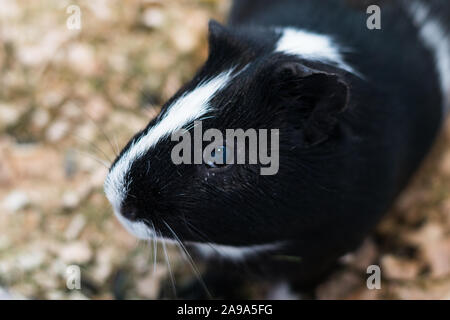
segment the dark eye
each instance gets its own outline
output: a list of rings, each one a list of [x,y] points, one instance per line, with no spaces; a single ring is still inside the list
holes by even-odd
[[[214,149],[211,153],[211,160],[206,162],[207,167],[212,168],[220,168],[228,166],[227,161],[227,150],[225,146],[221,146]]]

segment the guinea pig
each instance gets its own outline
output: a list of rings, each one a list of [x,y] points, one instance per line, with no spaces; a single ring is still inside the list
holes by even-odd
[[[163,107],[159,115],[131,139],[111,166],[103,187],[117,217],[130,232],[140,239],[160,238],[176,240],[198,251],[197,257],[231,261],[236,274],[242,273],[240,261],[259,274],[267,274],[278,279],[287,278],[301,289],[320,281],[341,256],[356,248],[371,231],[404,187],[434,142],[450,103],[450,1],[381,1],[381,30],[367,28],[368,12],[343,0],[258,0],[235,0],[226,27],[212,20],[209,25],[209,57],[190,82],[183,86]],[[278,144],[268,153],[277,155],[278,165],[273,174],[261,174],[266,164],[259,162],[208,161],[173,163],[173,151],[181,141],[174,138],[175,133],[192,134],[199,124],[203,130],[214,129],[225,134],[228,129],[277,131],[269,140]],[[229,141],[212,151],[230,152]],[[192,159],[197,151],[193,148],[182,155]],[[229,279],[223,267],[218,277]],[[238,152],[250,152],[250,144]]]

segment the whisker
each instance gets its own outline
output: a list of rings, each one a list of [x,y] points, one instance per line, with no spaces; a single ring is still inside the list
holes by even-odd
[[[99,151],[104,158],[105,156],[106,162],[107,160],[110,164],[111,162],[111,160],[107,154],[99,147],[92,142],[85,138],[74,133],[71,133],[69,134],[76,138],[83,141],[88,143],[90,147],[97,151],[98,153]]]
[[[117,157],[119,155],[120,151],[119,146],[117,141],[117,137],[115,133],[114,134],[113,132],[112,137],[114,144],[114,151]]]
[[[118,154],[114,148],[113,144],[112,144],[111,140],[106,133],[106,131],[89,115],[87,111],[83,109],[80,105],[76,104],[76,105],[79,109],[94,125],[99,131],[101,134],[107,141],[111,148],[113,152],[116,157],[118,156]]]
[[[216,252],[216,254],[220,255],[220,252],[217,250],[218,249],[211,244],[213,241],[212,241],[203,233],[184,217],[184,220],[185,224],[190,232],[196,232],[194,235],[198,236],[212,249]]]
[[[157,258],[157,244],[156,229],[154,225],[153,221],[151,221],[152,227],[152,229],[156,232],[152,235],[153,249],[153,273],[156,274]]]
[[[210,239],[202,232],[197,228],[189,221],[184,217],[185,224],[190,232],[195,232],[194,236],[195,235],[199,236],[216,254],[218,257],[222,257],[222,255],[218,249],[213,245],[213,241]],[[245,259],[243,260],[232,260],[235,265],[239,265],[244,267],[248,267],[247,262],[246,264]]]
[[[87,152],[82,151],[77,149],[72,149],[76,152],[84,156],[86,156],[94,160],[103,166],[107,169],[109,169],[109,163],[108,163],[101,159]]]
[[[177,296],[176,291],[175,281],[170,262],[167,252],[165,240],[162,236],[162,234],[163,233],[159,232],[161,239],[163,249],[165,258],[168,268],[172,289],[176,300]]]
[[[212,299],[212,296],[205,283],[202,278],[200,273],[187,249],[175,232],[163,219],[163,222],[167,228],[173,235],[177,241],[179,245],[180,251],[185,254],[185,256],[191,267],[194,272],[195,275],[203,288],[208,296],[209,299]]]
[[[196,126],[196,123],[195,122],[203,121],[209,119],[214,118],[214,116],[204,116],[206,117],[201,117],[203,118],[198,119],[188,127],[184,129],[183,133],[186,133],[187,132]]]

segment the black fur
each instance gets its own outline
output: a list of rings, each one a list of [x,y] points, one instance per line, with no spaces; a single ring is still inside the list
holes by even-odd
[[[175,143],[165,139],[134,163],[128,176],[132,181],[125,206],[137,213],[137,219],[154,223],[165,237],[174,238],[161,220],[166,221],[184,242],[211,242],[224,245],[245,246],[283,241],[285,245],[278,251],[259,255],[258,259],[247,261],[248,265],[277,277],[290,276],[302,287],[315,282],[333,265],[338,257],[355,248],[373,228],[395,199],[430,148],[442,121],[442,96],[432,55],[418,40],[417,31],[396,1],[382,2],[382,30],[371,31],[366,28],[367,14],[343,1],[329,0],[236,0],[229,18],[229,27],[224,27],[215,22],[210,23],[210,56],[199,72],[166,106],[201,82],[235,66],[237,71],[242,70],[237,79],[215,96],[213,117],[203,121],[203,129],[252,128],[280,128],[280,170],[275,176],[259,176],[259,165],[234,165],[213,174],[205,165],[174,165],[170,159],[170,152]],[[342,46],[352,50],[345,53],[345,60],[361,74],[364,79],[334,66],[273,52],[279,36],[273,31],[272,26],[291,26],[330,35]],[[165,112],[165,107],[161,113],[136,139],[154,125]]]

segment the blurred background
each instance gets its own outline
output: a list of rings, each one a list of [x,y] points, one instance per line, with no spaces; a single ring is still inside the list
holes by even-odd
[[[207,56],[207,23],[210,17],[224,22],[230,4],[229,0],[98,0],[94,1],[36,0],[0,0],[0,298],[79,299],[156,299],[167,281],[168,269],[162,250],[158,250],[157,269],[153,270],[152,244],[132,238],[117,221],[103,193],[102,186],[109,164],[126,141],[160,111],[160,107],[195,71]],[[450,299],[450,121],[421,170],[373,235],[368,238],[358,251],[342,259],[341,267],[314,290],[317,299]],[[184,283],[195,276],[176,248],[169,247],[169,258],[177,283]],[[366,286],[366,267],[372,264],[380,265],[382,273],[382,290],[368,290]],[[66,285],[66,267],[74,264],[81,268],[81,290],[69,290]],[[69,29],[65,23],[72,13],[65,12],[70,5],[78,5],[81,11],[81,29]],[[262,298],[262,289],[255,287],[248,290],[248,298]]]

